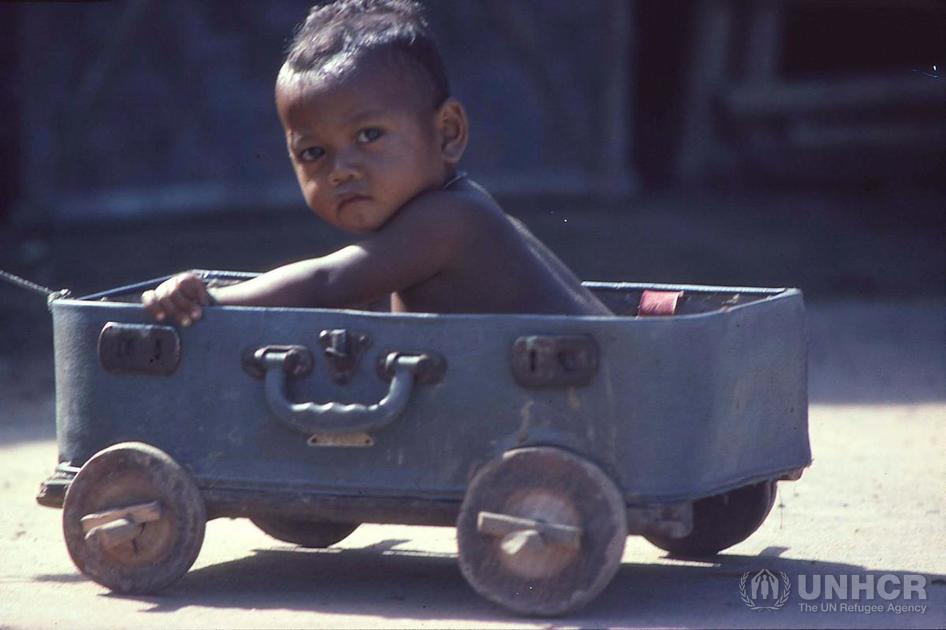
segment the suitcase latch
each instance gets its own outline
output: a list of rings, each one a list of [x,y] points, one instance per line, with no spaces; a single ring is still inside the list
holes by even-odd
[[[586,335],[536,335],[520,337],[513,343],[511,365],[515,379],[521,386],[530,388],[551,387],[584,386],[590,383],[597,370],[598,360],[598,350],[593,338]]]
[[[177,329],[167,326],[108,322],[101,330],[98,341],[98,357],[101,366],[110,373],[131,373],[155,375],[169,375],[175,371],[180,361],[181,345]]]

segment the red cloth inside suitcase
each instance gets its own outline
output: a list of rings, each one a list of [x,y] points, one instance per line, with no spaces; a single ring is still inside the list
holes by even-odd
[[[644,290],[642,294],[638,309],[638,316],[667,316],[675,314],[679,298],[683,295],[683,291],[668,291]]]

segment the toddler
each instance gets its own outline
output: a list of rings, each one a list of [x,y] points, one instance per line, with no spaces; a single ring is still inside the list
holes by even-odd
[[[232,286],[208,288],[195,273],[180,274],[142,295],[143,306],[157,319],[187,326],[202,316],[202,307],[210,304],[355,308],[389,297],[392,312],[609,315],[608,311],[563,263],[520,223],[506,215],[491,196],[457,168],[469,140],[469,127],[463,105],[450,95],[446,72],[419,5],[411,0],[339,0],[313,9],[295,33],[276,82],[275,101],[293,167],[307,205],[322,220],[363,237],[361,241],[324,256],[291,263]]]

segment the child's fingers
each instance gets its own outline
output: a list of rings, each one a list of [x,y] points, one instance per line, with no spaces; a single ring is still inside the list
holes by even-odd
[[[148,290],[143,292],[141,297],[143,306],[156,320],[161,321],[165,319],[166,315],[161,308],[154,290]]]
[[[155,291],[156,301],[158,306],[163,313],[166,319],[174,321],[182,325],[189,325],[189,308],[185,308],[183,311],[179,309],[175,301],[174,296],[177,291],[176,284],[172,281],[167,281],[158,287]],[[186,317],[188,320],[187,324],[183,323]]]
[[[183,326],[188,326],[203,315],[201,306],[210,303],[209,295],[203,282],[196,274],[186,273],[174,277],[164,282],[154,290],[145,291],[142,295],[142,302],[146,310],[154,316],[159,322],[166,319],[175,321]]]
[[[179,289],[168,292],[168,300],[173,306],[176,311],[175,319],[183,326],[189,326],[195,318],[193,313],[197,304]]]
[[[203,280],[199,277],[193,274],[186,274],[181,276],[179,285],[180,289],[191,301],[195,303],[192,309],[192,314],[195,319],[199,318],[202,311],[201,306],[209,305],[211,302],[208,290]]]

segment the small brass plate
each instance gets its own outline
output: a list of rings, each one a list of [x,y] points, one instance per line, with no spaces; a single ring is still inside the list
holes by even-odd
[[[361,432],[359,433],[347,433],[343,434],[327,433],[316,433],[309,437],[307,444],[313,447],[356,447],[360,448],[369,447],[374,445],[374,438],[367,433]]]

